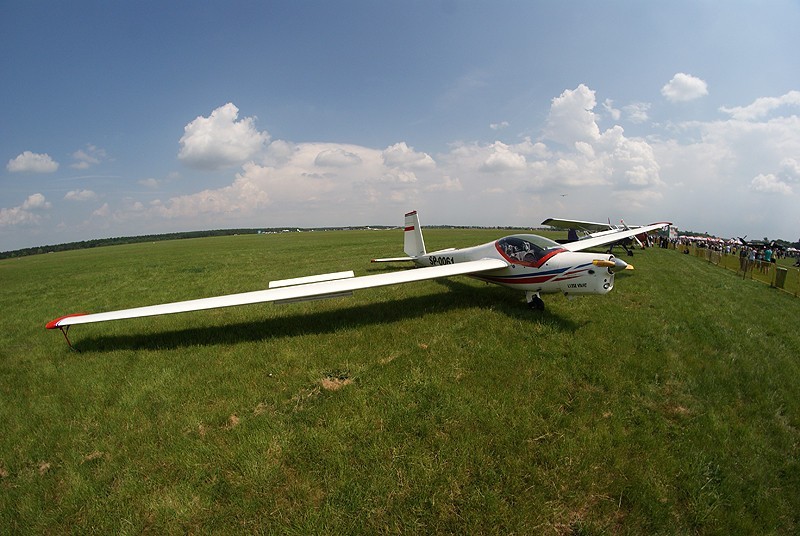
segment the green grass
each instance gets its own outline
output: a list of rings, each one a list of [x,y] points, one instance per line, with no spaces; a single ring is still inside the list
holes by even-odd
[[[703,248],[689,247],[689,253],[716,265],[735,272],[744,279],[750,279],[763,282],[797,296],[800,295],[800,270],[795,267],[795,258],[786,258],[780,259],[775,263],[763,263],[759,261],[745,262],[736,254],[724,254]],[[785,269],[782,285],[778,281],[778,268]]]
[[[635,272],[620,274],[610,295],[569,299],[547,295],[545,313],[529,312],[520,293],[462,278],[361,291],[354,298],[282,306],[260,305],[76,327],[69,333],[81,353],[70,352],[59,333],[43,330],[47,320],[78,310],[99,311],[264,288],[269,280],[350,269],[361,275],[394,268],[368,264],[369,257],[399,254],[400,233],[367,231],[213,238],[101,248],[0,261],[0,304],[5,324],[0,340],[0,524],[6,533],[206,533],[741,534],[794,534],[800,524],[800,336],[797,329],[800,300],[697,258],[655,248],[634,256]],[[499,231],[433,230],[425,233],[429,249],[470,245],[501,236]]]

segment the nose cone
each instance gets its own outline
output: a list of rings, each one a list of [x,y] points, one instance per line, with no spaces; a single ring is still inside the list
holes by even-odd
[[[621,259],[617,258],[613,258],[614,266],[610,269],[614,272],[625,270],[632,270],[634,269],[633,265],[630,265]]]
[[[626,270],[633,270],[633,266],[618,258],[612,256],[607,260],[596,259],[591,262],[596,266],[608,268],[610,272],[614,273],[619,271]]]

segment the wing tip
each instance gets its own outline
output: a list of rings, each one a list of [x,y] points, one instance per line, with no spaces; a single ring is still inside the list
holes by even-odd
[[[61,327],[59,324],[62,321],[68,318],[87,315],[89,313],[82,312],[80,313],[75,313],[59,317],[51,321],[46,324],[46,329],[55,329]]]

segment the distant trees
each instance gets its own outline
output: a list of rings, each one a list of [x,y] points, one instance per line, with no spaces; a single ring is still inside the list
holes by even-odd
[[[223,230],[197,231],[151,235],[145,235],[129,237],[116,237],[66,243],[62,244],[41,246],[21,249],[12,251],[0,252],[0,259],[12,258],[39,254],[117,245],[169,240],[219,236],[226,236],[238,234],[256,234],[260,229],[229,229]]]

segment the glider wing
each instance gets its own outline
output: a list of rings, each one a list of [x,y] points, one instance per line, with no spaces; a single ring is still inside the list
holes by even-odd
[[[355,277],[348,277],[347,272],[336,274],[326,274],[332,277],[315,276],[273,283],[269,289],[257,291],[121,310],[103,313],[70,315],[53,320],[45,326],[49,329],[63,328],[72,325],[177,313],[266,302],[286,302],[342,296],[361,289],[491,271],[507,267],[508,263],[502,259],[484,258],[484,259],[448,265],[428,267],[396,272]]]
[[[565,244],[561,246],[569,251],[580,251],[613,243],[623,239],[657,230],[672,224],[669,222],[661,222],[640,227],[634,229],[620,230],[618,232],[605,234],[604,235]]]
[[[609,224],[593,222],[588,222],[576,220],[571,220],[552,218],[550,218],[543,221],[541,225],[547,225],[553,227],[565,229],[577,229],[589,232],[607,231],[614,228]]]

